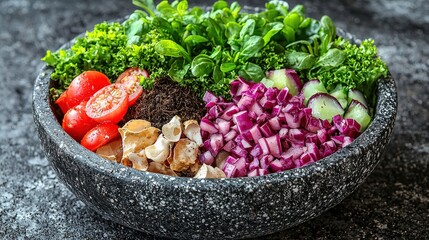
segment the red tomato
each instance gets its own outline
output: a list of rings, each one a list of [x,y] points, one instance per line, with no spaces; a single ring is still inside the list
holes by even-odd
[[[101,89],[94,94],[89,100],[86,105],[85,111],[88,116],[96,121],[100,123],[113,123],[115,124],[122,120],[126,113],[128,108],[128,96],[124,87],[120,84],[111,84]]]
[[[82,139],[81,141],[81,145],[91,151],[94,151],[120,136],[120,134],[118,130],[119,127],[117,125],[110,123],[103,123],[105,124],[100,124],[88,131]]]
[[[120,75],[116,81],[116,82],[121,81],[121,79],[131,75],[142,76],[146,78],[150,77],[149,76],[149,74],[145,69],[141,69],[137,67],[133,67],[135,68],[130,68],[126,70]]]
[[[143,93],[143,89],[141,85],[140,84],[140,76],[147,78],[149,77],[149,73],[145,70],[143,70],[139,68],[131,68],[129,69],[128,69],[118,77],[116,83],[123,84],[125,87],[129,96],[128,105],[130,106],[134,105],[139,98],[142,94]]]
[[[100,72],[96,71],[86,71],[81,74],[74,79],[71,83],[67,90],[67,104],[69,108],[71,108],[79,104],[83,101],[87,101],[93,94],[102,88],[111,84],[107,76]]]
[[[95,127],[98,123],[89,117],[87,115],[85,111],[86,103],[86,100],[80,104],[68,110],[64,116],[62,123],[63,129],[73,138],[77,141],[80,141],[85,134],[91,129]]]
[[[68,100],[67,91],[64,91],[60,96],[55,102],[60,108],[63,114],[64,114],[70,109],[68,105],[68,101],[66,100]]]

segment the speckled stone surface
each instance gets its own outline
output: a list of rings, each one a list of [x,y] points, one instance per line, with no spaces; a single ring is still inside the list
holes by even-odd
[[[41,66],[40,58],[46,49],[55,49],[92,25],[103,20],[119,18],[129,13],[132,8],[130,1],[54,1],[2,0],[0,4],[0,120],[0,239],[152,239],[156,237],[126,228],[104,219],[76,198],[58,179],[43,154],[33,123],[31,111],[31,94],[34,81]],[[311,221],[264,238],[269,239],[308,239],[378,238],[382,239],[405,238],[423,239],[429,235],[429,180],[428,175],[429,151],[428,120],[429,45],[423,32],[429,32],[428,6],[424,0],[412,1],[331,1],[327,3],[302,1],[311,16],[318,17],[325,13],[331,16],[337,25],[361,38],[371,37],[375,38],[382,57],[386,60],[398,85],[399,111],[392,139],[378,166],[365,182],[340,204]],[[127,192],[127,189],[106,188],[99,190],[107,200],[110,193]],[[139,208],[140,203],[127,200],[116,204]],[[182,219],[178,212],[174,211],[167,215],[161,215],[156,217]],[[88,179],[90,185],[103,180],[95,173],[93,179]],[[257,6],[261,4],[257,1],[242,1],[248,5]],[[116,177],[127,174],[113,171]],[[87,169],[77,169],[76,175]],[[156,204],[173,204],[165,201]],[[131,183],[140,179],[129,179]],[[229,225],[234,228],[237,222]]]

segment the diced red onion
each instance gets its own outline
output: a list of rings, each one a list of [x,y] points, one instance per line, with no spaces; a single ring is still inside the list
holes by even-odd
[[[260,131],[264,137],[268,137],[273,135],[274,134],[269,125],[269,122],[267,122],[260,127]]]
[[[225,150],[227,152],[231,152],[233,148],[237,147],[236,146],[236,143],[232,140],[229,141],[224,145],[223,150]]]
[[[237,169],[234,165],[227,162],[226,162],[224,166],[223,170],[227,178],[231,178],[235,176]]]
[[[270,137],[266,138],[266,141],[268,145],[270,152],[271,155],[275,157],[280,157],[282,153],[282,148],[279,135],[277,134]]]
[[[221,118],[228,121],[231,120],[233,115],[239,112],[239,108],[237,106],[233,105],[229,106],[231,107],[227,107],[224,111],[224,112],[221,116]]]
[[[241,134],[250,129],[253,125],[251,120],[250,119],[247,111],[242,111],[233,115],[233,118],[232,118],[235,125],[237,126],[240,133]]]
[[[210,103],[211,102],[215,103],[219,101],[218,100],[217,96],[215,96],[212,92],[208,91],[206,91],[203,97],[203,101],[206,103]]]
[[[215,160],[213,155],[209,152],[211,151],[207,151],[205,152],[201,154],[200,153],[199,160],[202,163],[208,164],[206,165],[211,165],[214,161]]]
[[[207,119],[206,118],[202,118],[204,119],[201,119],[200,126],[201,130],[205,131],[211,134],[217,133],[218,131],[218,129],[216,129],[215,125]]]
[[[260,138],[258,141],[260,148],[261,146],[262,151],[262,155],[266,155],[270,153],[269,147],[267,142],[265,138]]]

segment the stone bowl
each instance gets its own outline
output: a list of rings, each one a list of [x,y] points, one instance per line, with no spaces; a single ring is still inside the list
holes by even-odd
[[[173,177],[135,170],[106,160],[87,150],[63,131],[59,120],[58,109],[49,97],[49,88],[53,83],[50,78],[53,69],[44,66],[36,79],[33,96],[33,111],[34,119],[46,156],[60,179],[78,198],[105,218],[126,226],[157,236],[187,239],[219,239],[256,237],[273,233],[295,226],[317,216],[336,205],[355,190],[370,174],[378,163],[380,157],[391,135],[397,110],[397,99],[395,83],[390,74],[385,78],[379,79],[374,119],[366,131],[351,144],[328,157],[304,167],[260,177],[229,179],[200,179]],[[70,47],[71,42],[62,47]]]

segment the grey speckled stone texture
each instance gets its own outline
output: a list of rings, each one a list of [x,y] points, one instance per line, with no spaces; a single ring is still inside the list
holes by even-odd
[[[304,0],[299,2],[305,6],[310,16],[319,17],[324,14],[331,16],[336,25],[361,38],[374,38],[382,57],[387,63],[398,87],[398,114],[390,143],[386,147],[380,163],[366,180],[348,197],[339,204],[310,221],[263,238],[268,239],[424,239],[429,235],[429,121],[429,45],[426,34],[429,30],[429,6],[425,0],[408,1],[398,0],[382,0],[314,1]],[[31,104],[34,81],[41,67],[40,59],[47,49],[54,49],[101,21],[123,17],[132,11],[131,1],[95,0],[91,1],[29,0],[2,0],[0,4],[0,201],[0,239],[151,239],[158,238],[106,220],[77,198],[61,183],[44,155],[33,123]],[[244,5],[263,6],[262,1],[246,0],[238,1]],[[175,211],[164,217],[180,218]],[[128,205],[139,204],[125,201],[117,205]],[[288,1],[292,7],[299,1]],[[202,4],[195,1],[189,1],[193,4]]]

